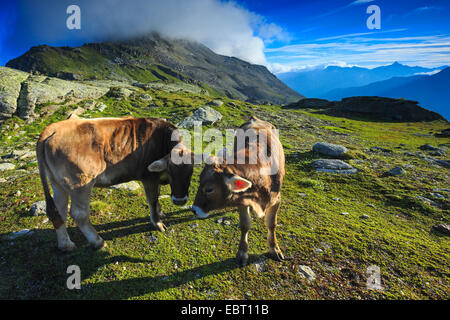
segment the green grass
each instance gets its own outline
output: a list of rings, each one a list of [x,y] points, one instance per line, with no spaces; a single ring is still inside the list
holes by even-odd
[[[386,299],[449,299],[450,241],[448,237],[429,231],[435,223],[449,223],[449,199],[437,199],[440,209],[421,202],[415,196],[426,196],[435,188],[448,188],[448,169],[430,164],[418,157],[407,156],[403,152],[415,152],[420,145],[427,143],[434,145],[449,143],[449,138],[436,138],[431,134],[449,126],[443,122],[419,123],[387,123],[352,120],[299,111],[284,110],[277,106],[258,106],[224,98],[224,105],[215,108],[225,116],[215,127],[222,129],[238,126],[254,114],[275,124],[279,129],[287,161],[277,233],[280,246],[288,260],[279,263],[266,258],[266,231],[263,221],[255,217],[249,237],[250,265],[239,269],[234,260],[240,237],[238,213],[233,209],[216,211],[207,219],[198,221],[189,210],[172,205],[168,197],[159,200],[166,215],[163,221],[169,229],[164,234],[151,229],[143,190],[132,192],[122,190],[94,189],[91,204],[91,222],[109,245],[101,251],[92,251],[73,221],[69,218],[69,234],[79,248],[72,254],[61,254],[56,248],[56,234],[45,216],[29,216],[30,205],[44,198],[36,166],[25,161],[12,161],[20,170],[0,173],[0,178],[11,179],[0,186],[0,299],[44,298],[81,299]],[[213,98],[184,92],[170,93],[165,91],[147,90],[154,100],[145,103],[136,98],[118,101],[105,97],[99,100],[108,106],[103,113],[88,110],[82,117],[117,116],[159,116],[176,123]],[[15,117],[4,123],[0,134],[0,145],[4,154],[14,149],[32,149],[39,133],[49,123],[64,119],[67,111],[83,105],[82,102],[64,105],[49,117],[28,124]],[[312,145],[320,141],[342,144],[349,148],[351,155],[345,160],[360,170],[355,175],[337,175],[315,172],[311,164],[318,156],[311,152]],[[383,292],[366,289],[366,269],[372,265],[380,266]],[[73,263],[81,267],[82,290],[66,289],[67,267]],[[382,174],[396,165],[412,165],[402,177],[387,177]],[[298,272],[299,265],[309,265],[316,274],[316,280],[308,283]],[[190,205],[195,195],[201,167],[196,167],[190,190]],[[7,239],[11,232],[32,228],[33,234],[12,240]],[[369,152],[371,146],[379,146],[393,150],[392,154]],[[231,221],[230,226],[215,222],[224,216]],[[258,271],[253,263],[264,261],[264,271]],[[162,194],[170,194],[169,187],[163,187]],[[370,219],[361,219],[365,213]]]

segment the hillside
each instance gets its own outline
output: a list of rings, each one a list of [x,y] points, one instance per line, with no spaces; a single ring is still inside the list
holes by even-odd
[[[374,82],[386,80],[393,77],[399,77],[412,76],[416,74],[430,72],[438,69],[432,69],[420,67],[415,67],[407,66],[396,62],[390,65],[378,67],[371,69],[360,67],[347,67],[329,66],[325,68],[303,71],[284,73],[278,75],[280,79],[292,88],[311,98],[318,98],[333,99],[326,94],[335,89],[354,87],[367,85]]]
[[[336,100],[346,97],[357,96],[381,96],[414,100],[418,101],[425,108],[439,113],[447,119],[450,119],[450,93],[447,86],[450,82],[450,67],[449,67],[433,75],[422,75],[407,77],[396,77],[383,81],[372,83],[366,86],[333,90],[323,96],[329,99]]]
[[[450,126],[446,121],[407,123],[354,120],[322,114],[317,110],[295,110],[282,108],[278,105],[257,105],[206,92],[193,85],[188,87],[176,83],[134,86],[126,82],[97,80],[89,82],[69,81],[28,74],[6,68],[11,76],[11,95],[18,94],[15,88],[27,78],[25,96],[33,107],[34,116],[26,121],[13,114],[0,124],[0,299],[342,299],[450,299],[450,239],[443,224],[450,224],[449,161],[450,137],[435,136]],[[215,211],[205,220],[198,220],[187,207],[175,207],[170,200],[170,188],[162,187],[160,201],[166,216],[163,220],[168,229],[164,234],[151,229],[144,192],[140,184],[130,184],[112,189],[94,189],[91,204],[91,222],[109,245],[100,251],[92,251],[70,217],[67,230],[79,249],[69,255],[57,252],[55,231],[42,211],[31,209],[44,198],[39,178],[34,150],[38,135],[47,124],[64,119],[69,115],[90,118],[118,116],[162,117],[175,124],[193,115],[195,110],[206,105],[221,113],[222,118],[210,127],[222,130],[239,126],[252,115],[271,122],[279,129],[286,156],[286,173],[277,230],[278,241],[287,259],[280,263],[266,258],[266,228],[263,221],[254,217],[249,236],[249,265],[239,269],[234,260],[240,236],[238,212],[233,209]],[[325,172],[316,170],[317,160],[332,160],[336,158],[313,152],[313,148],[319,141],[344,146],[348,151],[336,157],[351,168],[351,174]],[[80,265],[82,279],[81,290],[67,290],[68,265]],[[381,287],[376,290],[366,287],[372,265],[380,268]],[[202,168],[198,165],[194,172],[188,205],[192,204],[198,185],[199,174]],[[43,89],[50,93],[40,100],[34,100]],[[89,87],[92,97],[82,96]],[[388,174],[395,166],[402,169]]]
[[[168,39],[153,33],[143,37],[125,41],[86,44],[78,48],[41,46],[34,47],[21,56],[8,62],[6,66],[15,69],[70,80],[120,80],[144,82],[155,81],[183,81],[190,84],[205,85],[231,98],[262,103],[271,103],[278,104],[296,101],[303,96],[288,87],[267,70],[264,66],[254,65],[233,57],[229,57],[216,54],[202,44],[185,40]]]

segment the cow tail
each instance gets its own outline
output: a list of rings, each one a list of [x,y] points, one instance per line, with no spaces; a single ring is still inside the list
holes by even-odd
[[[38,165],[40,175],[40,179],[43,187],[45,197],[46,205],[46,213],[49,219],[52,223],[56,230],[65,223],[64,222],[61,216],[58,212],[57,208],[53,199],[50,193],[47,178],[47,171],[48,166],[46,165],[45,152],[45,143],[49,137],[43,138],[42,134],[37,144],[37,150],[36,148]]]

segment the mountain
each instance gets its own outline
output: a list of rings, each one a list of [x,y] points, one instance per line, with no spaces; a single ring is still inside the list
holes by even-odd
[[[418,101],[420,105],[427,109],[437,112],[442,115],[447,119],[450,119],[450,94],[448,87],[450,80],[450,66],[433,75],[422,75],[407,77],[395,77],[390,79],[369,84],[365,86],[340,89],[335,89],[324,95],[327,99],[334,100],[338,100],[345,97],[356,96],[381,96],[395,98],[403,98]]]
[[[317,69],[305,71],[293,72],[279,74],[278,77],[293,89],[298,91],[308,97],[319,97],[329,99],[325,94],[333,90],[343,88],[363,86],[371,83],[388,79],[394,77],[410,76],[421,73],[426,73],[441,69],[439,68],[431,69],[416,66],[412,67],[395,62],[387,66],[383,66],[371,69],[359,67],[347,67],[329,66],[323,69]]]
[[[154,33],[145,36],[125,41],[93,43],[74,48],[70,47],[53,47],[45,45],[34,47],[21,56],[8,62],[5,66],[28,72],[37,73],[69,80],[103,79],[135,81],[141,82],[162,81],[171,82],[182,81],[194,84],[203,84],[212,89],[231,98],[260,103],[269,103],[280,104],[296,101],[304,96],[291,89],[270,72],[264,66],[251,64],[236,58],[216,54],[204,45],[186,40],[169,39]]]

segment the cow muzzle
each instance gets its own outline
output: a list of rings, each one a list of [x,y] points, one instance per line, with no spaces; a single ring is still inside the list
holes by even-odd
[[[182,198],[178,198],[172,195],[171,198],[172,202],[176,205],[183,205],[188,201],[188,197],[186,194],[186,196]]]
[[[210,215],[202,210],[200,207],[193,205],[192,204],[191,209],[198,217],[203,219],[208,217]]]

